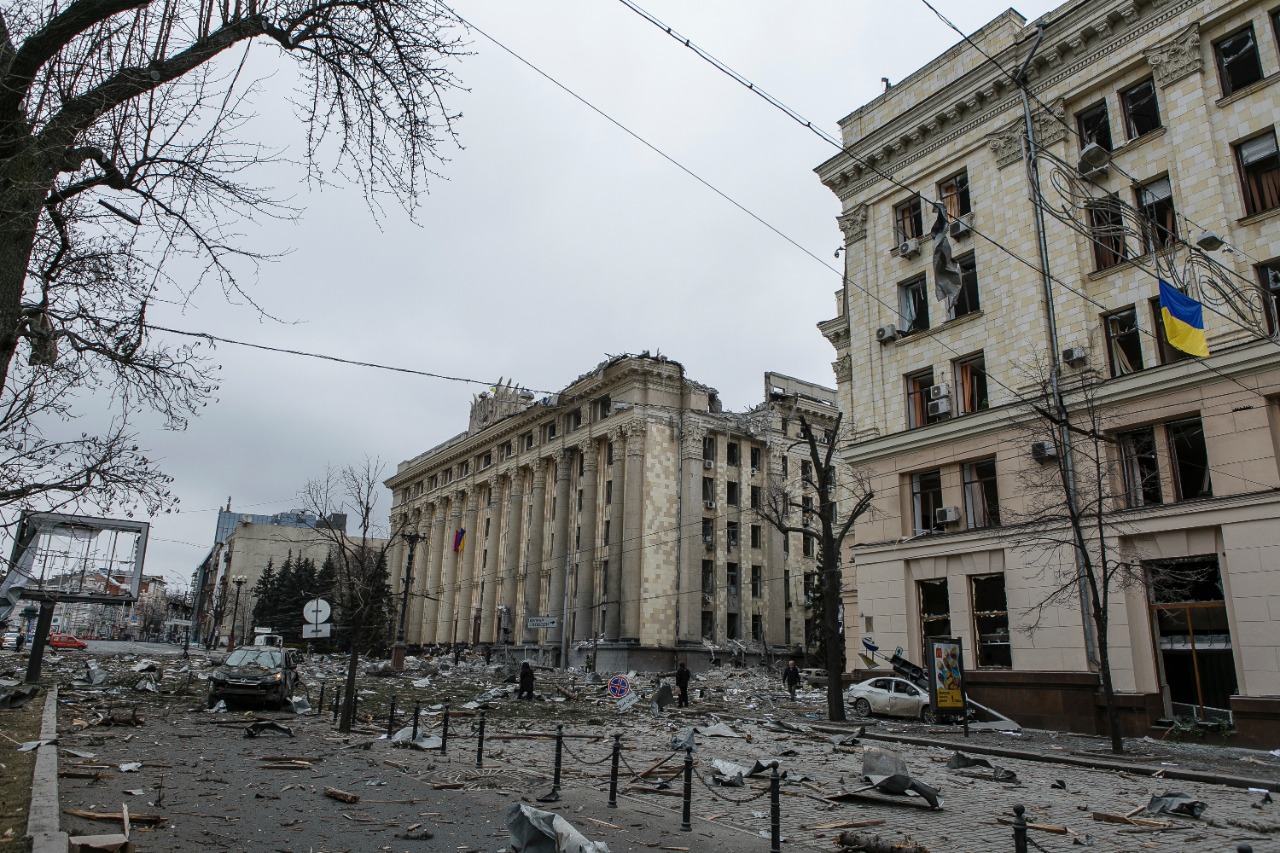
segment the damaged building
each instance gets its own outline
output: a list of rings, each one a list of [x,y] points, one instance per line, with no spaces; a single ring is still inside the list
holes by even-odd
[[[1073,587],[1087,546],[1093,571],[1113,573],[1108,614],[1110,659],[1126,734],[1141,734],[1160,719],[1223,721],[1254,742],[1280,721],[1279,545],[1280,325],[1280,164],[1275,123],[1280,109],[1280,17],[1262,2],[1070,2],[1030,23],[1011,9],[841,120],[843,151],[816,169],[840,202],[847,275],[834,318],[818,326],[835,348],[840,403],[858,429],[845,461],[873,471],[877,513],[859,530],[857,588],[846,593],[849,659],[867,642],[919,661],[930,637],[962,638],[971,694],[1030,726],[1105,731],[1093,598]],[[1074,544],[1063,509],[1069,491],[1092,517],[1084,547]]]
[[[404,542],[393,554],[393,584],[402,584],[406,566],[412,565],[406,636],[408,644],[493,643],[541,649],[551,660],[567,653],[569,663],[613,670],[671,668],[676,654],[697,665],[712,659],[758,659],[805,650],[806,586],[816,567],[812,543],[771,529],[759,511],[771,489],[801,484],[809,450],[798,438],[800,414],[828,440],[837,412],[833,390],[774,373],[765,374],[764,401],[742,414],[723,411],[716,390],[687,378],[680,362],[645,354],[610,358],[554,395],[539,397],[513,384],[500,385],[474,398],[467,431],[401,464],[386,484],[393,493],[392,529],[408,531],[413,555]]]

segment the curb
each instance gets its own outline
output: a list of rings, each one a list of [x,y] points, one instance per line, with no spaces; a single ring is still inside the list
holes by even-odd
[[[33,775],[27,829],[27,834],[32,840],[32,853],[65,853],[68,848],[68,835],[60,830],[60,809],[57,778],[58,759],[56,742],[38,747]],[[57,685],[47,688],[40,736],[40,740],[57,740]]]

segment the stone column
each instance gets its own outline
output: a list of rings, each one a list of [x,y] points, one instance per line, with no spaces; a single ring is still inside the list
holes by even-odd
[[[506,609],[506,618],[510,632],[509,638],[514,641],[519,635],[515,623],[517,603],[523,506],[524,476],[517,471],[508,475],[509,489],[504,524],[504,555],[500,565],[502,584],[501,603]],[[498,628],[499,635],[498,640],[502,639],[500,624]]]
[[[459,555],[459,579],[460,583],[456,616],[456,642],[470,643],[472,636],[473,612],[473,593],[478,571],[481,533],[476,525],[478,508],[479,490],[474,484],[468,491],[466,508],[462,520],[462,528],[466,531],[463,551]]]
[[[598,627],[595,611],[595,572],[597,548],[597,507],[598,449],[594,440],[589,440],[580,448],[583,455],[583,475],[580,481],[580,487],[583,492],[583,507],[579,520],[581,539],[577,554],[578,565],[574,606],[575,616],[573,639],[582,639],[594,636]]]
[[[625,504],[624,430],[616,429],[610,433],[609,440],[614,443],[614,462],[605,477],[612,480],[612,499],[609,507],[610,531],[609,541],[605,543],[605,552],[608,556],[609,568],[605,581],[604,599],[605,615],[605,637],[607,642],[618,642],[621,635],[623,548],[623,520]]]
[[[620,641],[639,644],[641,637],[642,599],[644,590],[642,581],[643,531],[643,502],[644,460],[646,423],[636,420],[627,425],[625,473],[625,501],[622,537],[622,619]]]
[[[483,549],[477,556],[481,566],[480,577],[481,613],[480,642],[492,642],[497,639],[495,635],[495,625],[497,590],[501,579],[500,568],[503,562],[498,551],[498,537],[500,522],[501,493],[499,489],[500,479],[495,475],[488,480],[487,497],[488,504],[486,514],[488,532],[484,539]]]
[[[456,599],[455,595],[459,554],[453,550],[454,537],[461,524],[462,501],[464,493],[460,491],[450,497],[450,511],[448,523],[441,545],[443,560],[441,576],[441,602],[438,610],[436,643],[448,643],[452,641],[453,627],[456,613],[455,608]]]
[[[428,644],[437,642],[437,620],[439,615],[441,591],[441,571],[444,555],[443,547],[446,537],[446,518],[444,501],[440,500],[431,505],[431,524],[427,540],[424,544],[427,563],[424,567],[425,587],[424,610],[422,620],[422,643]]]
[[[525,616],[545,614],[540,613],[541,581],[544,544],[547,460],[536,459],[532,466],[533,488],[530,503],[531,512],[525,557],[525,582],[524,586]],[[528,644],[537,643],[537,631],[525,628],[523,632],[523,642]]]
[[[765,638],[768,646],[784,646],[787,641],[785,630],[786,609],[785,604],[787,591],[785,585],[786,556],[783,550],[783,542],[786,535],[770,525],[765,525],[767,557],[763,570],[765,602]],[[781,456],[765,461],[766,483],[773,477],[781,484]],[[803,609],[797,609],[800,616],[799,629],[803,629]]]
[[[555,510],[551,558],[549,565],[548,604],[548,615],[558,615],[562,617],[557,628],[547,629],[546,643],[556,645],[560,643],[568,614],[564,609],[567,561],[572,553],[572,538],[570,521],[574,513],[571,498],[571,472],[573,456],[572,450],[566,449],[561,452],[556,461]]]
[[[702,560],[714,554],[714,550],[707,549],[703,541],[701,528],[703,504],[701,485],[703,470],[703,441],[707,431],[699,426],[686,426],[682,437],[681,456],[681,497],[679,546],[681,555],[677,610],[678,627],[677,642],[700,643],[702,602],[701,595],[701,576]]]
[[[425,561],[426,546],[425,539],[426,527],[429,522],[429,508],[425,513],[422,507],[413,511],[411,520],[405,528],[405,533],[423,537],[414,544],[412,559],[412,577],[409,587],[410,594],[407,602],[404,633],[407,643],[415,644],[421,643],[421,618],[424,602],[422,595],[425,587],[426,566]],[[403,562],[399,565],[402,579],[409,562],[410,551],[407,541],[402,551]]]

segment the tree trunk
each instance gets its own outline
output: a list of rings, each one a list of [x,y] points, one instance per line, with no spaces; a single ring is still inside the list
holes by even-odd
[[[828,564],[835,562],[831,551],[825,548],[821,567],[824,573],[823,598],[823,627],[826,651],[828,719],[832,721],[846,721],[843,693],[842,639],[839,630],[839,611],[841,586],[838,566]]]
[[[362,633],[363,623],[360,611],[358,610],[352,614],[351,641],[347,674],[344,689],[344,702],[339,724],[339,732],[349,733],[354,723],[356,684],[359,658],[357,638]]]
[[[1110,667],[1108,640],[1108,629],[1105,619],[1095,616],[1099,656],[1099,665],[1111,743],[1112,753],[1121,754],[1125,751],[1121,731],[1119,714]]]
[[[21,306],[36,229],[47,182],[42,184],[37,166],[27,152],[17,152],[0,172],[0,214],[0,388],[5,385],[11,363],[17,352],[21,313]]]

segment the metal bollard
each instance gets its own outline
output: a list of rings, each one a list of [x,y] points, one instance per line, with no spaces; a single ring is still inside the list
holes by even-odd
[[[621,746],[620,743],[620,734],[615,733],[613,747],[608,808],[617,808],[617,798],[618,776]]]
[[[481,711],[479,719],[478,741],[476,755],[476,762],[475,766],[478,768],[483,768],[483,753],[484,739],[486,720],[486,715],[484,711]]]
[[[1247,843],[1242,842],[1237,845],[1236,849],[1237,853],[1253,853],[1253,849],[1251,845]]]
[[[780,824],[780,777],[777,762],[773,762],[770,779],[770,810],[771,844],[770,853],[781,853],[780,846],[781,841]]]
[[[1028,853],[1027,836],[1027,824],[1024,816],[1025,808],[1023,805],[1019,804],[1012,807],[1015,815],[1013,822],[1013,834],[1015,849],[1015,853]]]
[[[333,699],[332,712],[333,710],[333,724],[337,723],[341,705],[339,690],[335,688]]]
[[[563,743],[563,725],[557,725],[556,738],[553,790],[558,792],[561,785],[562,757]]]
[[[684,767],[684,781],[681,831],[691,831],[691,809],[693,765],[692,748],[687,746]]]
[[[418,732],[421,700],[416,700],[415,703],[413,720],[412,725],[412,740],[416,741],[418,737]]]
[[[441,747],[440,747],[442,755],[446,753],[447,747],[449,727],[449,702],[446,698],[444,702],[444,708],[442,724]]]
[[[325,689],[327,685],[323,682],[322,682],[319,695],[319,700],[316,707],[322,712],[325,705]]]
[[[392,737],[394,732],[394,723],[396,711],[397,696],[394,693],[391,700],[387,726],[387,736],[389,740]]]

